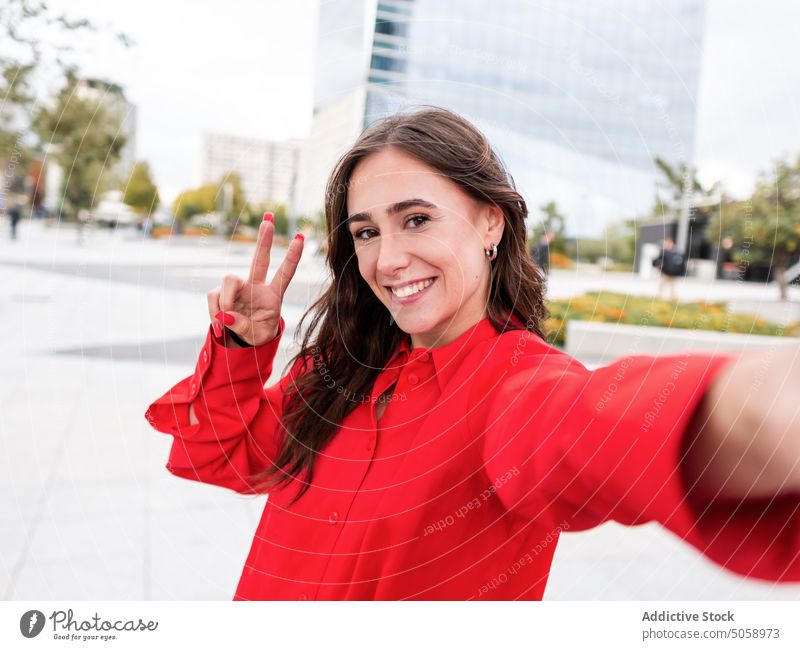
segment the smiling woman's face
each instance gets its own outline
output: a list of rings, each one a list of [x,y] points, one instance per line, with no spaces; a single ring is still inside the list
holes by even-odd
[[[346,227],[353,240],[361,275],[392,315],[400,329],[411,334],[413,346],[431,348],[446,345],[485,316],[491,268],[484,251],[491,243],[499,244],[503,230],[503,218],[500,208],[475,201],[457,185],[437,171],[399,149],[389,146],[363,159],[353,170],[348,188],[347,207],[349,218]]]

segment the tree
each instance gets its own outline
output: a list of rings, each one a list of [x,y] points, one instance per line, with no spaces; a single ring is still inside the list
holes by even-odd
[[[24,191],[35,205],[41,200],[40,183],[43,177],[37,175],[31,192],[31,186],[25,186],[25,171],[41,168],[42,141],[36,141],[35,115],[38,99],[33,88],[41,84],[43,73],[55,70],[64,74],[73,69],[68,60],[76,36],[98,31],[88,19],[71,17],[66,14],[52,11],[47,2],[40,0],[6,0],[0,4],[0,42],[4,43],[0,58],[0,154],[5,172],[0,181],[10,191]],[[119,32],[115,37],[126,49],[131,45],[130,38]],[[88,173],[90,177],[96,174],[82,167],[75,170],[74,180]],[[98,167],[94,162],[87,167]]]
[[[222,214],[228,230],[232,229],[234,224],[240,219],[247,220],[247,204],[239,175],[233,172],[222,176],[219,182],[206,183],[197,188],[187,190],[179,194],[173,203],[173,212],[180,223],[185,224],[193,215],[215,212]],[[226,185],[230,186],[231,190],[224,189]]]
[[[784,274],[800,247],[800,156],[794,162],[778,161],[771,172],[762,174],[751,197],[743,201],[725,203],[718,217],[712,221],[711,228],[722,237],[731,236],[739,252],[738,256],[742,263],[768,262],[774,279],[778,282],[781,300],[787,300],[787,284]]]
[[[175,198],[172,208],[178,222],[185,225],[192,216],[199,214],[204,214],[215,211],[216,207],[216,198],[218,191],[218,187],[216,183],[209,183],[196,188],[183,191]]]
[[[244,192],[240,175],[236,172],[229,172],[222,177],[217,185],[218,189],[216,198],[217,206],[217,211],[223,214],[228,233],[232,231],[239,220],[246,215],[247,203]]]
[[[49,68],[48,55],[55,56],[54,66],[64,73],[72,67],[65,59],[71,49],[76,33],[96,32],[96,28],[89,20],[82,18],[71,18],[63,13],[53,13],[46,2],[33,0],[6,0],[0,4],[0,40],[5,46],[0,54],[0,95],[2,102],[0,109],[0,151],[5,152],[22,149],[24,136],[29,130],[36,98],[33,88],[35,78],[42,68]],[[126,48],[132,44],[127,34],[119,33],[114,36]],[[34,146],[28,141],[27,146]]]
[[[275,229],[276,234],[286,236],[288,232],[288,218],[287,209],[284,204],[268,201],[264,201],[254,205],[249,203],[245,211],[246,216],[239,220],[249,226],[257,228],[260,224],[263,218],[263,214],[268,211],[273,213]]]
[[[709,195],[715,191],[718,184],[716,184],[710,188],[705,188],[699,181],[697,177],[697,169],[689,167],[686,163],[680,162],[677,166],[673,166],[660,157],[656,157],[654,161],[659,170],[662,172],[663,179],[660,189],[666,190],[669,196],[667,205],[678,206],[682,199],[685,185],[688,180],[688,188],[692,193],[702,195]]]
[[[558,210],[555,202],[551,201],[539,207],[542,215],[540,223],[534,228],[533,232],[534,242],[538,243],[541,238],[545,233],[549,232],[553,234],[553,238],[549,245],[550,251],[565,254],[566,250],[565,229],[565,218]]]
[[[74,70],[68,69],[65,84],[56,96],[52,105],[40,107],[34,116],[33,128],[42,142],[50,145],[51,150],[49,154],[62,169],[64,174],[62,190],[63,211],[76,216],[78,209],[91,209],[96,197],[104,191],[104,171],[116,163],[126,140],[119,132],[122,117],[114,112],[112,108],[102,101],[82,97],[75,91],[79,81]]]
[[[636,225],[635,219],[609,223],[604,229],[603,235],[600,239],[582,238],[567,239],[567,253],[573,259],[595,263],[601,258],[608,258],[625,265],[632,265],[635,258],[635,247]]]
[[[650,214],[645,217],[646,220],[678,220],[681,213],[685,187],[690,192],[690,204],[695,203],[692,207],[695,215],[701,214],[710,216],[714,208],[710,199],[721,192],[721,185],[718,181],[709,187],[702,185],[697,177],[697,170],[683,162],[673,166],[660,157],[656,157],[654,161],[656,166],[662,172],[662,181],[658,184],[654,204]]]
[[[123,202],[129,205],[138,213],[142,215],[149,215],[157,208],[160,201],[158,190],[151,178],[149,166],[146,162],[137,162],[134,166],[124,190]]]

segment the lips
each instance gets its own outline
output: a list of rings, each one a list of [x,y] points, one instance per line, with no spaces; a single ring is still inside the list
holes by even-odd
[[[437,277],[432,277],[405,284],[399,287],[386,287],[390,290],[393,301],[400,304],[407,304],[416,300],[421,296],[426,293],[429,288],[435,284]]]
[[[395,297],[408,297],[416,294],[424,290],[434,282],[435,278],[432,277],[414,281],[398,286],[389,287]]]

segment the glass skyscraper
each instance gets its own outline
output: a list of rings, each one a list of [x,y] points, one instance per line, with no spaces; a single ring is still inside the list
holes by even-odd
[[[300,193],[309,206],[321,207],[324,178],[335,160],[366,124],[410,105],[433,104],[452,109],[468,118],[485,132],[510,169],[536,220],[538,205],[554,199],[567,217],[570,234],[598,235],[607,222],[640,214],[652,205],[657,173],[653,160],[657,155],[669,162],[692,161],[697,94],[705,16],[705,0],[570,0],[496,0],[492,3],[478,0],[321,0],[319,24],[314,126],[301,169]]]

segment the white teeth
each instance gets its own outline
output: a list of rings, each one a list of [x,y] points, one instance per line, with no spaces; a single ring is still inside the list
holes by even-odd
[[[405,286],[399,289],[392,288],[392,292],[399,297],[407,297],[415,294],[424,289],[432,283],[435,279],[429,279],[424,281]]]

